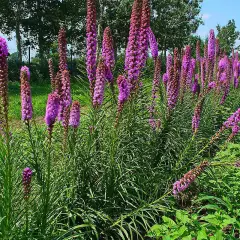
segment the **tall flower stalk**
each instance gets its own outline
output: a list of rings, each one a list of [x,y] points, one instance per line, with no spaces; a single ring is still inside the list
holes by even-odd
[[[124,105],[127,101],[129,97],[130,93],[130,91],[129,87],[128,82],[125,76],[121,75],[120,75],[117,80],[118,87],[119,91],[118,100],[118,106],[117,113],[116,122],[115,126],[117,126],[119,119],[120,116],[123,110]]]
[[[59,59],[59,68],[60,72],[62,72],[68,68],[67,65],[67,47],[66,32],[64,28],[61,28],[58,35],[58,43]]]
[[[105,83],[106,81],[105,74],[106,70],[105,65],[103,59],[100,59],[97,70],[96,77],[96,81],[94,90],[93,101],[93,107],[96,108],[100,107],[102,105],[104,96]]]
[[[138,84],[138,80],[140,73],[140,69],[139,65],[140,59],[140,44],[139,40],[140,32],[141,20],[142,0],[134,0],[130,22],[130,28],[128,42],[126,50],[125,63],[125,70],[127,71],[128,75],[128,80],[131,92],[135,90]]]
[[[11,157],[10,144],[10,136],[8,118],[8,70],[7,58],[8,56],[8,49],[6,41],[4,38],[0,37],[0,121],[5,140],[5,145],[6,149],[2,152],[1,157],[4,164],[4,169],[1,170],[5,173],[2,177],[3,185],[1,191],[0,198],[2,206],[1,205],[3,219],[0,224],[1,233],[2,233],[1,237],[4,239],[8,239],[11,231],[12,219],[12,202],[13,180],[13,165]]]
[[[111,83],[113,83],[113,76],[112,71],[114,67],[115,63],[114,52],[113,44],[113,40],[111,32],[110,27],[107,27],[104,31],[103,37],[102,50],[102,57],[104,61],[106,68],[106,79]]]
[[[33,112],[32,99],[30,85],[30,74],[29,70],[26,66],[21,68],[21,72],[20,76],[21,80],[21,101],[22,119],[23,121],[28,122],[32,119]]]
[[[158,57],[158,44],[155,36],[153,32],[149,26],[148,33],[149,44],[150,48],[152,57],[155,59]]]
[[[86,31],[87,37],[86,41],[87,45],[87,56],[86,58],[87,72],[90,85],[90,93],[93,97],[93,93],[95,84],[96,76],[97,56],[97,19],[96,4],[96,0],[87,0],[87,26]]]
[[[148,55],[148,44],[149,40],[148,37],[148,33],[150,25],[150,9],[149,0],[143,0],[142,3],[141,23],[140,34],[140,57],[139,61],[140,63],[140,68],[142,68],[145,66]]]

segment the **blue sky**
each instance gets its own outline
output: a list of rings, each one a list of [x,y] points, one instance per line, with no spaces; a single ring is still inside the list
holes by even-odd
[[[204,38],[205,37],[207,36],[210,29],[216,29],[216,25],[218,24],[222,25],[226,25],[228,21],[228,20],[235,19],[237,28],[240,30],[240,0],[204,0],[202,6],[201,14],[203,18],[205,24],[199,27],[197,34]],[[16,52],[16,48],[15,39],[14,37],[13,40],[8,42],[9,49],[11,53]],[[240,44],[240,41],[237,43]],[[2,35],[1,32],[0,35]]]
[[[199,27],[197,34],[201,36],[201,37],[205,37],[207,36],[210,29],[212,29],[216,30],[216,25],[219,24],[222,26],[227,24],[229,20],[234,19],[238,30],[240,29],[240,0],[204,0],[202,6],[201,15],[202,13],[203,20],[205,24]]]

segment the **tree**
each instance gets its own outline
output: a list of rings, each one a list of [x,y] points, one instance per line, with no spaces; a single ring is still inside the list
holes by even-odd
[[[2,0],[1,3],[0,20],[1,18],[0,24],[0,28],[2,32],[10,37],[13,31],[16,35],[16,42],[18,54],[18,60],[20,65],[22,62],[22,40],[21,36],[22,30],[23,18],[26,14],[26,1],[12,0]]]
[[[236,41],[237,40],[238,40],[240,36],[240,32],[236,30],[235,20],[229,20],[226,26],[223,26],[217,25],[217,29],[218,33],[217,36],[219,39],[220,44],[220,48],[224,50],[229,56],[230,54],[234,48],[239,49],[239,46],[235,47]]]
[[[174,47],[178,47],[180,49],[186,45],[191,34],[195,33],[202,21],[201,17],[199,15],[201,7],[202,0],[152,0],[152,28],[156,36],[159,41],[160,47],[160,51],[161,49],[166,57],[166,50],[173,51]]]

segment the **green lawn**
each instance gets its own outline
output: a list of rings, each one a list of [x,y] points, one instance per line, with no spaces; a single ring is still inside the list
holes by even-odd
[[[34,111],[34,116],[37,118],[43,117],[45,113],[46,104],[48,95],[51,91],[51,88],[50,84],[46,83],[31,83],[32,98]],[[21,120],[21,110],[20,89],[20,83],[18,82],[13,82],[9,83],[9,99],[10,103],[9,110],[9,116],[10,120]],[[71,83],[72,99],[80,101],[81,105],[82,106],[86,106],[89,102],[87,86],[84,85],[78,82]]]

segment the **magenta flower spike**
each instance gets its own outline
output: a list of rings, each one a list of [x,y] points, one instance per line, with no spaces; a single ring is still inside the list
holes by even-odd
[[[125,64],[125,70],[127,71],[128,75],[128,81],[130,86],[130,90],[132,91],[136,88],[138,84],[138,80],[140,73],[140,42],[139,43],[140,37],[141,13],[142,7],[142,0],[134,0],[130,22],[130,29],[129,33],[128,44],[126,49]]]
[[[97,19],[96,4],[96,0],[87,0],[87,21],[86,26],[87,26],[86,30],[87,40],[86,38],[87,48],[86,59],[87,73],[90,84],[90,91],[92,96],[93,94],[94,86],[96,78],[97,55]]]
[[[155,36],[153,32],[149,26],[148,33],[149,43],[151,51],[151,54],[153,58],[157,58],[158,56],[158,44]]]
[[[141,23],[140,32],[140,60],[139,58],[140,69],[144,67],[145,66],[148,55],[148,41],[149,43],[148,33],[150,25],[150,9],[149,0],[143,0],[142,3]]]
[[[127,80],[124,76],[120,75],[118,78],[117,82],[119,91],[118,100],[119,104],[122,104],[126,102],[127,101],[130,94],[130,91],[129,86]]]
[[[58,94],[54,92],[54,93],[49,94],[46,108],[45,121],[46,124],[50,130],[51,130],[56,120],[59,110],[60,99]]]
[[[28,67],[25,66],[21,68],[20,79],[21,77],[21,104],[22,120],[24,121],[28,121],[32,119],[33,112],[32,99],[30,85],[29,80],[30,82],[30,72]]]
[[[60,95],[60,103],[59,108],[58,119],[59,121],[63,121],[64,117],[64,113],[65,109],[71,105],[72,103],[71,91],[70,84],[70,76],[68,70],[64,70],[61,75],[61,83],[62,83]]]
[[[58,35],[58,43],[59,59],[59,69],[62,73],[62,71],[67,70],[67,47],[66,32],[64,28],[61,28]]]
[[[25,200],[28,200],[29,198],[30,193],[31,189],[31,185],[32,175],[33,173],[31,169],[27,167],[27,168],[24,169],[22,175],[22,179],[24,191],[24,196]]]
[[[230,116],[226,122],[224,122],[223,126],[227,129],[231,129],[232,131],[233,136],[237,135],[239,133],[240,129],[239,122],[240,124],[240,107],[235,113]]]
[[[80,103],[78,101],[74,101],[72,105],[70,113],[69,126],[73,127],[74,128],[78,128],[80,124]]]
[[[113,76],[112,71],[114,67],[115,63],[114,52],[113,44],[113,40],[110,28],[108,26],[104,31],[103,41],[102,46],[102,55],[106,68],[106,79],[110,82],[114,81],[113,80]]]
[[[105,65],[102,59],[100,59],[97,69],[96,76],[96,81],[94,91],[93,100],[93,104],[94,108],[96,108],[102,105],[103,100],[104,96],[104,91],[106,79],[105,78],[105,72],[106,70]]]

